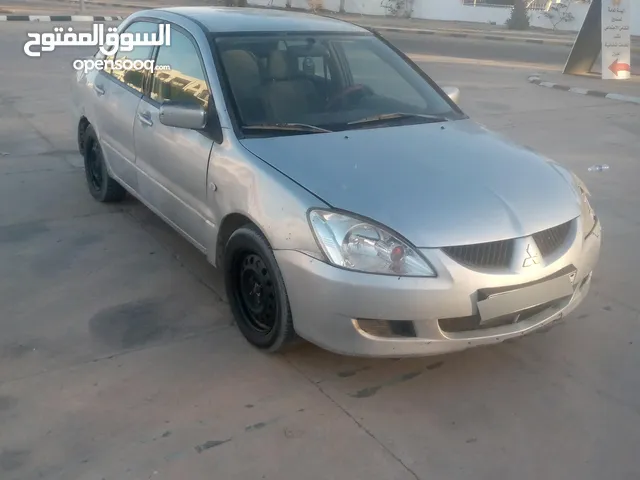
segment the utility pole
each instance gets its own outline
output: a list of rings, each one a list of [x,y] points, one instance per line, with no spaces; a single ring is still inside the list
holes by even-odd
[[[85,9],[85,0],[79,0],[80,9],[80,13],[84,13]]]
[[[340,3],[339,12],[341,13],[345,13],[345,4],[346,0],[341,0]]]

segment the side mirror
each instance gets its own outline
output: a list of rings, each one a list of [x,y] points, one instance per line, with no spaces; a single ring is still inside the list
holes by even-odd
[[[442,89],[445,93],[454,103],[458,104],[460,99],[460,89],[456,87],[448,86],[446,87],[442,87]]]
[[[204,129],[207,123],[207,113],[201,105],[190,103],[169,103],[161,106],[159,112],[159,119],[162,124],[173,127],[196,130],[200,130]]]

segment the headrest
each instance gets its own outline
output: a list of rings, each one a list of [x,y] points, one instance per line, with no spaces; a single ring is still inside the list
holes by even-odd
[[[282,51],[276,50],[270,53],[268,65],[269,73],[269,77],[276,80],[283,80],[289,78],[289,71],[287,59],[286,54]]]
[[[222,59],[232,85],[240,83],[247,88],[253,88],[260,85],[260,72],[258,62],[253,54],[244,50],[229,50],[222,53]]]

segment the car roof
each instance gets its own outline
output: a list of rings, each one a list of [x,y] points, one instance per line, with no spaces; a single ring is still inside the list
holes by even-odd
[[[330,32],[343,33],[347,32],[356,33],[368,33],[366,29],[348,22],[312,14],[271,9],[261,8],[202,7],[171,7],[159,9],[159,10],[181,15],[198,21],[212,33],[251,32]]]

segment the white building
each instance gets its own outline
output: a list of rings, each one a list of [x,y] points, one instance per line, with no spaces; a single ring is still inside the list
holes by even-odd
[[[492,23],[503,25],[509,17],[511,8],[504,5],[510,0],[413,0],[413,18],[422,19]],[[385,15],[389,13],[384,5],[387,1],[392,3],[396,0],[344,0],[344,12],[371,15]],[[571,0],[569,10],[575,18],[572,22],[562,22],[557,25],[557,29],[577,31],[581,26],[590,4],[577,0]],[[631,5],[631,35],[640,35],[640,0],[627,0]],[[531,24],[536,27],[551,28],[550,20],[543,15],[543,10],[531,10]],[[250,4],[257,6],[268,6],[285,7],[288,0],[249,0]],[[340,11],[341,0],[322,0],[324,10]],[[291,7],[309,9],[309,0],[291,0]],[[546,0],[524,0],[541,7],[546,5]],[[563,1],[569,4],[568,0]]]

